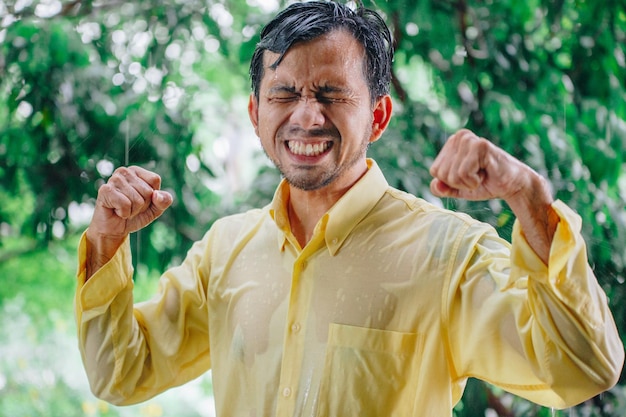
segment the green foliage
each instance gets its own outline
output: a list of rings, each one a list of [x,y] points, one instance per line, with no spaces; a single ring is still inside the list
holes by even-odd
[[[254,43],[250,41],[263,19],[248,6],[241,10],[228,10],[215,4],[208,11],[204,3],[187,2],[182,9],[176,2],[127,4],[119,10],[98,9],[90,3],[63,9],[60,14],[44,19],[32,14],[32,8],[22,11],[17,20],[1,31],[0,93],[6,106],[0,106],[0,195],[8,201],[0,210],[0,222],[10,234],[33,236],[41,242],[62,237],[74,227],[70,205],[74,203],[92,204],[97,190],[116,167],[129,164],[143,165],[160,173],[165,187],[175,194],[175,205],[163,218],[167,233],[162,228],[154,235],[149,228],[139,243],[145,250],[141,263],[160,268],[184,251],[214,219],[235,209],[235,192],[222,203],[223,196],[206,186],[225,177],[229,154],[217,161],[210,149],[225,130],[240,130],[242,135],[253,136],[243,128],[246,107],[236,97],[245,97],[248,86],[246,61]],[[159,252],[148,248],[162,237],[170,243],[157,245]],[[241,176],[253,176],[254,167],[242,170]],[[245,19],[233,20],[232,11],[238,11]],[[188,166],[190,156],[197,164],[192,172]]]
[[[187,248],[220,216],[267,203],[279,177],[266,163],[247,120],[246,103],[249,87],[247,68],[260,28],[274,11],[254,2],[140,1],[113,6],[86,1],[64,2],[58,12],[34,3],[16,11],[17,2],[0,1],[0,90],[0,267],[15,256],[64,238],[83,229],[98,188],[118,165],[140,164],[161,174],[164,186],[176,196],[173,206],[160,221],[132,237],[139,275],[148,276],[183,257]],[[362,2],[384,12],[398,42],[394,73],[395,116],[384,138],[370,149],[391,184],[437,203],[430,193],[428,167],[448,136],[461,126],[470,128],[525,161],[551,180],[555,195],[581,214],[590,261],[608,295],[622,334],[626,334],[626,248],[626,67],[626,5],[619,1],[474,1],[387,0]],[[514,217],[502,202],[469,202],[446,200],[440,204],[462,210],[497,227],[503,237],[509,237]],[[460,416],[478,415],[507,396],[479,382],[471,382],[456,414]],[[625,409],[622,387],[574,410],[582,415],[617,415]],[[53,264],[25,259],[25,264],[11,272],[4,291],[17,291],[18,280],[32,281],[33,288],[43,284],[38,268],[56,270]],[[509,416],[552,415],[516,398],[507,402]],[[22,287],[28,298],[43,300],[38,306],[26,307],[31,315],[42,315],[51,302],[44,293]]]

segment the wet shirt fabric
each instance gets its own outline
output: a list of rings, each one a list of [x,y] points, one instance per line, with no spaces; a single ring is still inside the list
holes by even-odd
[[[582,401],[609,387],[621,368],[624,353],[605,297],[587,263],[579,217],[559,201],[553,205],[560,218],[547,267],[526,243],[517,223],[514,227],[512,247],[496,235],[494,229],[463,214],[450,212],[390,187],[376,164],[369,159],[370,170],[319,222],[311,241],[302,249],[291,233],[287,214],[288,186],[281,183],[270,206],[221,219],[191,248],[182,264],[161,276],[158,296],[133,306],[131,253],[128,241],[119,249],[115,257],[85,283],[86,241],[81,241],[76,306],[80,346],[91,387],[98,396],[119,405],[139,402],[211,370],[218,417],[367,416],[449,417],[468,377],[479,378],[543,405],[563,407]]]

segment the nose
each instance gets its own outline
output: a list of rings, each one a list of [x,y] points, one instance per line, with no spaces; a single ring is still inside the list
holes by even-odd
[[[317,127],[321,127],[324,125],[325,117],[322,110],[322,104],[314,97],[302,96],[296,103],[290,118],[291,123],[304,129],[309,129]]]

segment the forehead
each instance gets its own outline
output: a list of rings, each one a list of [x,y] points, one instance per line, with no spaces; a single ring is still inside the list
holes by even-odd
[[[268,81],[276,80],[306,83],[310,81],[361,82],[365,83],[364,69],[365,65],[365,51],[362,45],[349,32],[342,30],[335,30],[308,41],[296,43],[289,48],[277,66],[275,64],[281,55],[266,50],[263,57],[264,75],[263,80]]]

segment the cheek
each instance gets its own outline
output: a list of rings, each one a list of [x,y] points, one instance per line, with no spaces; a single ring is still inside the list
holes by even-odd
[[[290,111],[283,109],[273,109],[266,112],[262,121],[262,123],[259,127],[259,133],[268,140],[278,141],[281,140],[281,131],[283,133],[289,129],[290,125]]]
[[[276,127],[279,122],[284,116],[284,112],[277,111],[273,106],[266,106],[259,112],[258,125],[259,131],[266,133],[272,131],[276,130]]]
[[[277,126],[265,120],[257,126],[257,135],[259,136],[262,147],[268,152],[272,152],[272,149],[279,145]]]
[[[262,124],[260,124],[258,130],[259,136],[262,140],[263,141],[268,142],[273,140],[276,135],[276,130],[274,125],[269,123],[266,121]]]
[[[270,123],[269,123],[271,119],[267,116],[267,111],[259,111],[258,116],[257,123],[255,127],[256,134],[263,140],[268,134],[270,130]]]
[[[354,138],[354,140],[360,143],[362,141],[370,138],[372,130],[373,115],[363,112],[361,113],[353,114],[352,117],[347,117],[343,118],[335,125],[340,132],[342,137],[347,136]]]

